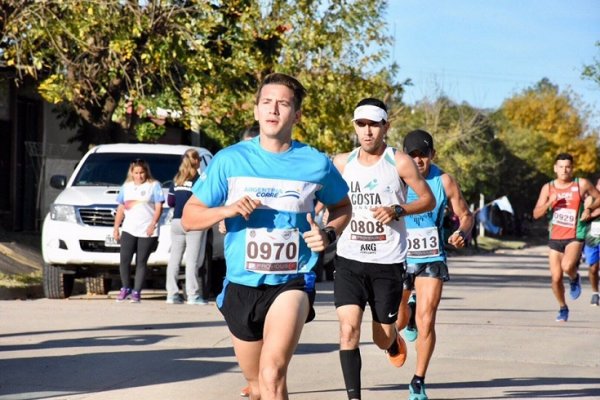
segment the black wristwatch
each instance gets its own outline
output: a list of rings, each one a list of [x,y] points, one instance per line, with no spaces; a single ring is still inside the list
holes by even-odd
[[[394,215],[394,220],[398,221],[401,217],[405,215],[406,213],[405,209],[399,205],[393,205],[392,207],[395,217]]]
[[[333,244],[337,239],[337,234],[334,228],[329,226],[322,229],[322,230],[325,234],[329,242],[329,244]]]

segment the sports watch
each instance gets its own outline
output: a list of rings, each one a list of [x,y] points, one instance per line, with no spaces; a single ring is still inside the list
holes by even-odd
[[[397,221],[403,216],[407,213],[406,212],[404,208],[402,206],[398,205],[394,205],[393,204],[392,209],[394,213],[394,219]]]
[[[334,228],[329,226],[326,227],[321,230],[325,233],[325,234],[329,242],[329,244],[333,244],[337,239],[337,234]]]

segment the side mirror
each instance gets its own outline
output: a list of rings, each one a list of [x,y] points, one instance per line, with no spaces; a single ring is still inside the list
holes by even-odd
[[[67,177],[63,175],[53,175],[50,180],[50,186],[57,189],[64,189],[66,186],[67,181]]]

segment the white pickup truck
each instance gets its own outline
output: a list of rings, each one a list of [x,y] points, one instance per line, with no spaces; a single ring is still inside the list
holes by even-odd
[[[130,162],[136,159],[143,159],[148,162],[153,177],[160,181],[166,196],[173,178],[177,172],[184,152],[192,146],[181,145],[140,144],[108,144],[94,147],[81,159],[70,178],[63,175],[53,175],[49,185],[62,191],[55,200],[44,220],[42,231],[42,252],[44,261],[43,286],[46,297],[54,299],[68,297],[72,294],[75,278],[85,278],[87,293],[106,294],[110,290],[112,281],[119,278],[119,247],[111,242],[113,226],[117,206],[116,199],[119,190],[126,177]],[[165,202],[160,222],[158,247],[148,260],[148,279],[158,276],[164,279],[170,251],[170,223],[172,212]],[[214,225],[207,236],[206,256],[204,262],[209,275],[207,281],[211,282],[212,262],[223,259],[223,236]],[[196,148],[201,158],[201,169],[206,168],[213,155],[204,148]]]

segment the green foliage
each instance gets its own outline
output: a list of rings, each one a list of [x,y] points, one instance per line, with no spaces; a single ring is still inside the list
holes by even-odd
[[[593,63],[583,66],[582,76],[583,78],[591,80],[600,86],[600,57],[594,57]],[[600,52],[600,41],[596,41],[595,45]]]
[[[504,160],[497,172],[502,182],[503,194],[507,194],[516,208],[522,211],[531,212],[535,204],[541,186],[555,176],[553,170],[555,156],[561,152],[570,152],[575,158],[576,174],[586,176],[598,170],[597,132],[587,129],[585,108],[570,92],[561,92],[558,87],[545,78],[535,85],[504,101],[502,107],[492,116],[496,129],[496,135],[502,146],[498,149]]]
[[[136,125],[136,135],[139,140],[143,142],[155,142],[162,136],[163,136],[166,130],[164,126],[158,125],[152,122],[145,121]]]
[[[298,77],[309,90],[303,119],[295,133],[296,137],[327,151],[347,150],[351,145],[350,113],[357,101],[364,96],[399,97],[403,86],[393,81],[397,66],[386,64],[388,46],[391,40],[385,33],[383,15],[388,2],[381,0],[276,0],[269,2],[254,0],[207,1],[202,0],[96,1],[92,0],[40,1],[4,0],[5,15],[0,46],[4,65],[16,68],[21,77],[30,76],[38,80],[40,93],[48,101],[55,104],[66,103],[80,119],[84,130],[81,141],[98,142],[109,141],[113,130],[137,131],[133,125],[146,122],[147,114],[138,115],[139,105],[145,111],[160,108],[182,112],[181,116],[171,121],[209,136],[224,145],[234,142],[240,130],[253,122],[254,91],[266,73],[285,72]],[[152,103],[165,92],[169,92],[167,104]],[[133,117],[127,110],[133,104]]]
[[[498,153],[495,149],[497,143],[494,138],[494,132],[491,123],[481,111],[471,107],[467,104],[456,104],[444,96],[440,96],[436,100],[432,101],[425,99],[411,107],[404,106],[396,109],[388,142],[393,145],[402,148],[402,142],[405,135],[415,129],[425,129],[433,135],[436,152],[434,162],[447,172],[454,176],[460,185],[466,199],[470,202],[477,202],[479,198],[479,193],[495,193],[498,189],[499,182],[498,177],[495,173],[501,160]]]
[[[529,160],[536,160],[531,166],[549,178],[554,176],[553,168],[555,156],[561,152],[571,153],[575,159],[576,173],[587,175],[594,173],[598,170],[598,157],[597,153],[598,133],[587,129],[586,115],[582,111],[582,107],[574,97],[573,93],[566,91],[561,92],[558,87],[544,78],[534,86],[511,98],[506,100],[499,111],[499,137],[514,156],[532,164]]]

